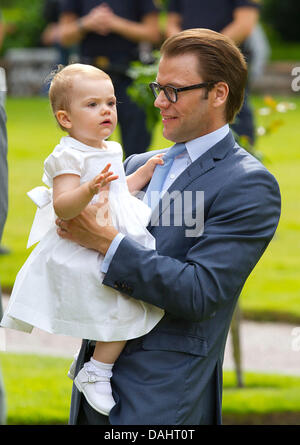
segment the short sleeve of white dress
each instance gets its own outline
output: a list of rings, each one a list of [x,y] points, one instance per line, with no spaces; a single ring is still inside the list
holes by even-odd
[[[42,179],[44,183],[50,187],[54,186],[53,185],[53,179],[58,176],[64,174],[74,174],[80,176],[82,175],[83,167],[83,157],[80,151],[71,149],[60,144],[55,147],[53,152],[47,157],[44,163],[44,173]]]

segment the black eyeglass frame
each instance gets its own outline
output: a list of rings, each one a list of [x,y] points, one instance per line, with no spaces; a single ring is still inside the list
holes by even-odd
[[[172,103],[176,103],[178,99],[178,92],[179,92],[196,89],[201,88],[205,88],[214,85],[221,81],[207,81],[209,82],[205,82],[189,86],[183,87],[178,88],[171,85],[161,86],[159,83],[155,82],[150,82],[149,86],[155,98],[157,98],[159,94],[159,92],[157,95],[156,87],[163,91],[168,100]],[[172,88],[175,94],[175,100],[172,100],[166,90],[168,88]]]

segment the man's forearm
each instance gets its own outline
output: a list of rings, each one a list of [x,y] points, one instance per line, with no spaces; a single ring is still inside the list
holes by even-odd
[[[69,46],[81,40],[87,32],[93,32],[102,35],[107,35],[113,32],[120,35],[125,38],[136,42],[143,41],[148,41],[154,43],[158,43],[160,36],[158,21],[158,17],[156,13],[150,13],[143,19],[141,23],[132,21],[116,15],[109,9],[100,5],[92,10],[86,15],[80,18],[72,13],[66,13],[61,15],[59,30],[59,39],[64,46]]]
[[[182,27],[181,23],[182,23],[181,17],[179,14],[175,13],[169,13],[167,18],[166,27],[166,32],[165,30],[166,36],[167,38],[173,35],[178,33],[178,32],[182,31]]]
[[[71,22],[66,22],[63,20],[60,22],[58,30],[58,39],[62,45],[66,46],[70,46],[77,43],[81,40],[85,33],[84,26],[82,20],[83,19],[78,19],[74,18]]]
[[[160,34],[156,16],[150,17],[141,23],[131,21],[121,17],[115,16],[113,23],[113,31],[118,34],[130,40],[138,42],[143,41],[147,41],[153,43],[158,43],[160,38]]]
[[[252,8],[240,7],[242,8],[237,8],[234,14],[234,20],[221,31],[221,33],[229,37],[237,44],[241,44],[245,39],[249,37],[257,23],[259,16],[258,10],[256,8]]]

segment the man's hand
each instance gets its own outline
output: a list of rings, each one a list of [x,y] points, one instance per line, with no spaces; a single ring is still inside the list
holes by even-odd
[[[104,36],[109,34],[112,31],[113,27],[114,20],[116,16],[108,5],[104,3],[94,8],[82,19],[82,23],[85,29],[99,34]]]
[[[73,219],[66,221],[59,218],[55,221],[58,226],[57,231],[58,235],[65,239],[73,241],[87,248],[95,250],[105,255],[112,241],[119,232],[112,226],[108,208],[108,201],[106,198],[104,202],[100,202],[93,205],[89,205],[82,211],[80,215]]]

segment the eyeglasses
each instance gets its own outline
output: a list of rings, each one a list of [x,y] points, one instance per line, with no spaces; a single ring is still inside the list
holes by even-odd
[[[209,87],[219,82],[220,81],[208,81],[210,82],[206,82],[189,86],[178,88],[172,86],[166,85],[168,86],[161,86],[159,83],[155,82],[150,83],[149,85],[152,91],[155,98],[157,98],[161,91],[164,91],[164,93],[168,100],[173,103],[176,103],[178,99],[178,93],[184,91],[196,89],[201,88]]]

